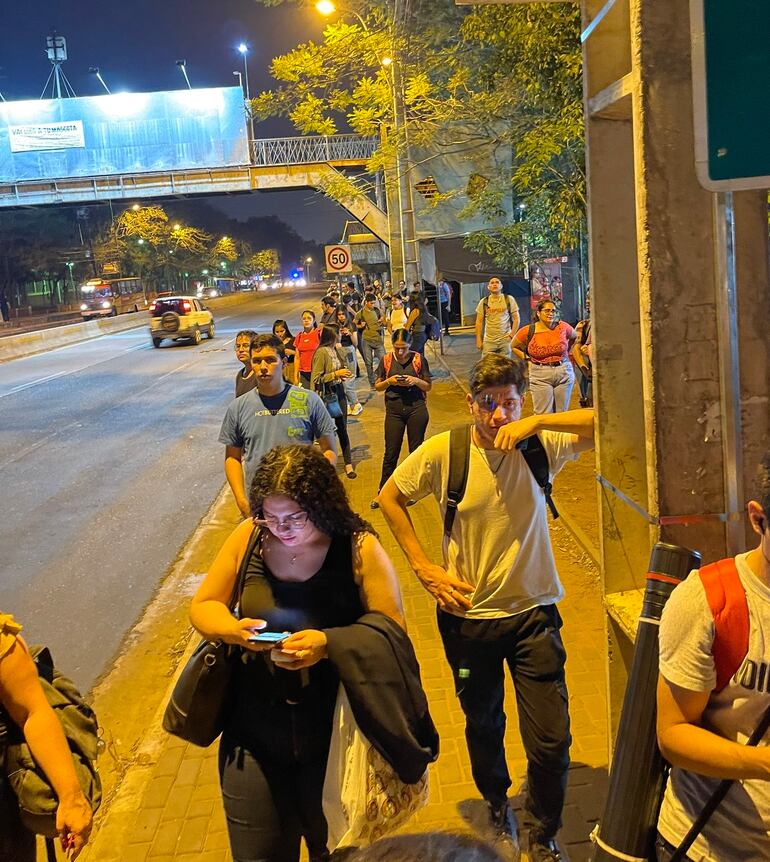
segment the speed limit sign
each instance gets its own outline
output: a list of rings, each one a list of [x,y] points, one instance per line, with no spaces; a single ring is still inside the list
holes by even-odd
[[[332,273],[343,273],[352,272],[352,262],[350,249],[349,245],[338,244],[334,245],[325,246],[326,271]]]

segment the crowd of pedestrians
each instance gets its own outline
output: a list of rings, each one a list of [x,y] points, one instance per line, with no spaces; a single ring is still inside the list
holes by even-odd
[[[589,316],[573,327],[561,320],[553,298],[539,301],[531,323],[522,327],[517,304],[494,277],[476,308],[475,337],[481,355],[469,371],[465,424],[426,438],[432,378],[425,347],[431,317],[419,287],[376,282],[362,295],[352,285],[334,286],[322,300],[320,317],[306,308],[295,336],[286,320],[275,320],[271,332],[237,332],[235,398],[227,407],[220,434],[226,477],[243,520],[223,545],[191,603],[190,619],[205,640],[230,647],[231,674],[220,705],[219,776],[234,862],[298,862],[303,841],[310,860],[517,860],[520,828],[508,801],[512,782],[505,755],[504,668],[512,678],[527,769],[524,809],[530,862],[560,862],[559,835],[572,743],[559,603],[564,593],[554,561],[548,521],[551,483],[562,467],[595,444],[590,379],[594,352]],[[770,459],[764,465],[761,498],[748,504],[748,521],[758,538],[756,550],[689,578],[673,594],[661,620],[658,731],[661,749],[672,766],[659,823],[658,860],[671,859],[719,779],[734,779],[740,788],[699,831],[689,860],[769,859],[766,748],[742,745],[767,710],[764,647],[770,587]],[[342,763],[355,763],[353,734],[339,730],[347,699],[358,731],[379,753],[406,800],[440,750],[408,633],[397,574],[372,525],[351,507],[337,464],[339,446],[346,478],[357,478],[347,421],[364,410],[356,388],[362,365],[374,397],[383,395],[385,445],[378,494],[370,508],[380,510],[418,580],[436,603],[438,629],[462,712],[473,780],[487,807],[493,844],[446,833],[386,839],[332,853],[327,812],[331,753],[343,745]],[[0,755],[8,725],[23,736],[56,795],[56,828],[69,858],[75,858],[88,840],[93,813],[74,772],[68,742],[38,680],[38,672],[14,618],[0,613]],[[21,825],[19,806],[5,770],[0,768],[0,862],[34,862],[34,837]],[[712,644],[724,608],[745,618],[745,648],[726,677]],[[443,529],[442,547],[436,556],[416,532],[408,509],[428,496],[436,500]],[[452,292],[444,281],[437,295],[446,327]],[[580,409],[570,409],[575,364],[581,377]],[[354,793],[381,793],[381,784],[363,781]],[[532,391],[533,414],[522,418],[526,392]],[[373,802],[370,819],[385,818],[390,817]],[[405,435],[410,454],[398,464]]]

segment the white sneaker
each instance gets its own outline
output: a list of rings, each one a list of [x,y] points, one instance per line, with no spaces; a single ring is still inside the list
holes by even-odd
[[[354,416],[358,416],[363,410],[363,405],[359,402],[354,406],[350,412],[350,415]]]

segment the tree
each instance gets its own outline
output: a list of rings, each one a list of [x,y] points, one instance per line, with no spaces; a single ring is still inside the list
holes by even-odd
[[[580,12],[571,4],[539,4],[532,6],[483,6],[471,10],[456,8],[450,0],[417,4],[406,28],[393,29],[390,17],[391,0],[361,0],[347,6],[360,16],[337,20],[325,28],[321,43],[308,42],[273,60],[270,71],[279,84],[252,101],[256,117],[285,116],[304,134],[332,134],[346,127],[361,135],[377,135],[384,124],[392,130],[367,167],[370,172],[393,166],[395,150],[405,147],[404,136],[393,135],[393,66],[382,66],[383,56],[398,57],[410,143],[470,157],[480,142],[510,144],[514,155],[510,167],[473,188],[466,215],[481,213],[498,218],[512,194],[516,207],[504,228],[468,238],[471,244],[491,252],[499,261],[510,261],[512,248],[545,255],[576,246],[585,226],[585,187],[580,32]],[[451,190],[433,200],[436,207],[454,196]],[[268,5],[278,5],[282,0],[261,0]]]
[[[272,276],[280,273],[280,261],[278,253],[275,249],[265,249],[252,254],[244,263],[244,271],[247,275],[254,276]]]

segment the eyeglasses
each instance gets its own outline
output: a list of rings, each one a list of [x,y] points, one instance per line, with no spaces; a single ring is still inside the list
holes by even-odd
[[[262,519],[254,519],[254,523],[260,526],[265,526],[272,531],[283,530],[294,532],[301,530],[307,524],[309,515],[305,512],[297,512],[281,520],[277,518],[268,516]]]
[[[489,395],[479,395],[474,400],[478,407],[484,412],[492,413],[496,411],[498,407],[507,412],[515,410],[520,405],[520,399],[507,399],[498,401]]]
[[[543,308],[540,313],[543,314],[554,314],[556,313],[556,309],[554,308]]]

